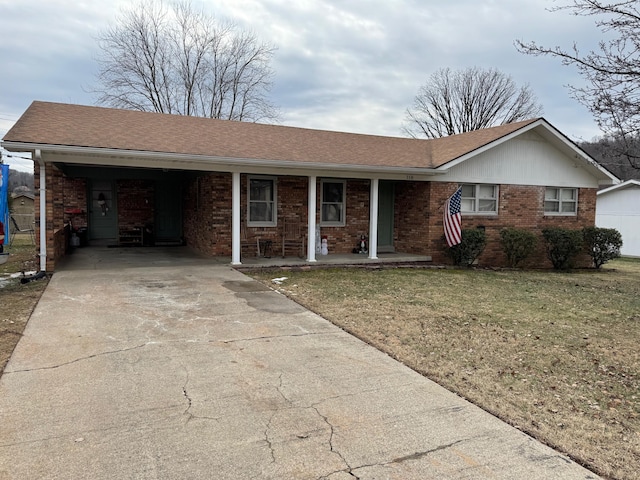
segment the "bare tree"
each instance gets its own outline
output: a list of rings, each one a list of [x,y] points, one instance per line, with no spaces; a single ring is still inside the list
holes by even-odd
[[[174,3],[168,6],[160,1],[144,0],[123,11],[115,24],[101,34],[98,40],[100,51],[98,81],[98,103],[121,108],[243,121],[272,121],[278,118],[277,108],[268,100],[273,74],[270,63],[276,48],[259,41],[254,34],[241,30],[232,23],[219,22],[203,11],[197,11],[186,1]]]
[[[576,16],[590,16],[597,17],[595,24],[607,39],[599,42],[598,49],[582,53],[575,42],[569,50],[557,46],[552,48],[541,46],[533,42],[516,41],[516,48],[523,53],[536,56],[547,55],[560,59],[563,65],[576,67],[581,76],[588,82],[586,87],[569,86],[572,96],[588,108],[592,113],[604,135],[611,140],[608,144],[617,149],[615,156],[623,155],[634,168],[640,168],[640,152],[638,148],[640,136],[640,6],[639,1],[628,1],[606,2],[595,0],[575,0],[570,4],[552,8],[551,11],[567,11]]]
[[[421,137],[436,138],[480,129],[535,117],[541,115],[542,109],[528,85],[518,88],[512,78],[494,69],[485,70],[477,67],[454,71],[448,68],[441,69],[432,74],[426,84],[421,86],[412,107],[407,109],[405,122],[403,126],[404,132],[415,138]]]
[[[592,141],[586,142],[579,142],[578,146],[584,150],[598,162],[602,166],[608,170],[621,180],[627,180],[631,179],[640,180],[640,169],[635,168],[630,164],[628,156],[623,153],[630,149],[633,151],[640,151],[640,139],[637,137],[627,137],[624,141],[620,138],[602,137]]]

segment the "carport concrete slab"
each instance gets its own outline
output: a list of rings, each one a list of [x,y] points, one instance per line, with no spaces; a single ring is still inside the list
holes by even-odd
[[[332,480],[361,479],[595,479],[596,475],[439,386],[279,294],[225,265],[176,252],[162,258],[162,251],[134,253],[121,248],[108,259],[109,252],[79,256],[53,276],[0,380],[0,478],[5,479],[328,479]]]

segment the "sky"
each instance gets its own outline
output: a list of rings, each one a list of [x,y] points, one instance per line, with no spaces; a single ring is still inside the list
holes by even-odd
[[[404,136],[401,129],[405,115],[419,89],[435,71],[448,67],[455,70],[471,67],[494,68],[511,77],[518,86],[528,84],[543,107],[545,119],[574,141],[591,140],[601,134],[588,110],[571,97],[567,85],[582,85],[583,81],[574,68],[565,66],[553,58],[528,56],[518,52],[514,45],[515,40],[533,41],[548,46],[571,47],[575,41],[583,51],[595,48],[601,35],[592,18],[575,16],[566,11],[550,12],[549,8],[568,3],[556,0],[192,0],[192,4],[219,18],[234,21],[240,28],[254,32],[260,40],[273,44],[277,49],[271,65],[275,72],[271,101],[281,109],[281,125],[379,135]],[[120,10],[131,4],[131,0],[0,0],[0,138],[5,134],[34,100],[90,105],[96,105],[97,96],[92,92],[96,82],[98,48],[96,37],[116,21]],[[32,171],[33,162],[16,157],[25,155],[2,150],[3,161],[18,170]]]

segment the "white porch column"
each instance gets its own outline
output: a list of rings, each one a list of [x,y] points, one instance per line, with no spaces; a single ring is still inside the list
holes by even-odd
[[[308,227],[307,240],[308,238],[307,247],[307,262],[316,262],[315,253],[315,246],[316,240],[315,235],[316,231],[316,199],[317,193],[316,188],[317,180],[317,176],[309,176],[308,181]]]
[[[40,257],[40,271],[46,272],[47,262],[47,235],[46,198],[46,169],[40,149],[36,149],[34,155],[39,165],[39,180],[40,184],[39,189],[39,199],[40,217],[39,221]]]
[[[233,172],[232,175],[232,260],[231,265],[240,265],[241,263],[240,226],[240,216],[241,208],[240,196],[240,172]]]
[[[369,259],[377,259],[377,242],[378,220],[378,208],[379,186],[379,179],[371,179],[370,194],[370,214],[369,237]]]

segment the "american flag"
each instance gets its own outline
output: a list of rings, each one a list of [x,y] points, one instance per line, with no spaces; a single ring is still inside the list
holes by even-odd
[[[444,210],[444,215],[443,219],[445,239],[449,247],[456,245],[461,243],[461,187],[456,190],[456,192],[446,200]]]

